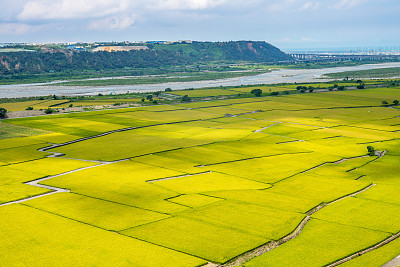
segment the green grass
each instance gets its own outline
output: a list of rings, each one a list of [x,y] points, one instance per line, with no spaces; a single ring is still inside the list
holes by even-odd
[[[300,153],[298,154],[293,154],[272,156],[227,163],[210,166],[208,168],[215,171],[266,183],[274,183],[281,180],[318,165],[330,160],[330,157],[321,155],[317,153]]]
[[[346,267],[353,267],[376,266],[382,266],[399,255],[400,253],[400,239],[397,239],[384,246],[372,251],[345,263],[339,266]]]
[[[13,125],[4,123],[0,123],[0,140],[3,139],[9,138],[20,137],[34,136],[43,134],[47,133],[47,132],[31,128]]]
[[[388,185],[384,184],[377,184],[377,185],[365,192],[357,196],[359,198],[378,201],[386,203],[397,204],[395,205],[400,205],[400,194],[398,194],[400,187],[398,184],[392,184]]]
[[[297,212],[304,213],[316,205],[313,200],[306,199],[299,197],[280,194],[272,192],[270,189],[264,190],[246,190],[240,189],[242,190],[217,191],[215,192],[206,192],[207,195],[225,199],[229,200],[240,201],[240,202],[253,204],[285,210]]]
[[[197,193],[210,191],[225,190],[248,189],[258,189],[269,188],[270,186],[269,184],[261,183],[237,177],[229,175],[218,173],[212,172],[210,173],[198,174],[166,180],[163,180],[152,182],[156,185],[178,193]]]
[[[273,250],[266,253],[261,256],[256,258],[245,264],[246,267],[261,266],[305,266],[309,267],[316,266],[323,266],[356,252],[374,245],[389,236],[389,234],[381,232],[323,221],[313,219],[307,224],[300,235],[294,239]]]
[[[183,206],[165,200],[165,199],[177,196],[177,193],[167,190],[146,182],[148,180],[157,179],[174,176],[178,176],[184,173],[153,166],[134,162],[121,162],[113,164],[105,165],[61,176],[45,181],[45,184],[62,188],[68,188],[75,193],[131,206],[143,208],[158,212],[169,213],[183,210],[187,208]]]
[[[351,194],[364,188],[368,185],[368,183],[339,178],[335,176],[329,177],[316,177],[303,173],[277,183],[270,189],[272,192],[287,195],[304,199],[314,200],[316,205],[315,206],[323,202],[329,202],[337,199],[343,196]]]
[[[251,249],[269,241],[268,239],[257,237],[235,230],[195,220],[179,217],[175,217],[133,228],[122,232],[125,235],[131,236],[183,252],[218,263],[223,263],[239,254],[243,253]]]
[[[230,91],[232,90],[218,89],[198,89],[194,90],[175,90],[169,93],[176,95],[182,96],[187,95],[190,97],[204,97],[221,96],[236,95],[240,92]]]
[[[119,204],[112,202],[102,200],[88,197],[71,193],[60,193],[58,194],[54,194],[44,198],[39,198],[25,202],[26,205],[42,210],[46,211],[79,221],[108,230],[118,231],[170,217],[164,214]]]
[[[206,205],[212,203],[217,202],[222,200],[221,198],[211,197],[205,195],[199,194],[185,194],[172,198],[168,199],[168,201],[179,204],[191,207],[197,207]]]
[[[314,218],[330,221],[342,224],[348,225],[395,234],[400,231],[400,206],[386,203],[358,198],[350,197],[325,207],[313,215]]]
[[[5,149],[1,149],[0,157],[0,161],[3,162],[10,164],[20,163],[21,162],[39,159],[44,157],[49,154],[48,153],[40,152],[36,150],[43,147],[46,145],[40,144],[36,144],[34,145],[30,145],[18,147],[9,148]]]
[[[155,245],[108,231],[103,230],[92,226],[22,205],[11,205],[0,208],[1,218],[9,218],[0,222],[0,234],[2,238],[2,244],[8,250],[0,250],[0,256],[2,264],[27,266],[32,265],[50,265],[55,266],[60,264],[80,266],[95,265],[115,265],[115,264],[131,266],[197,266],[206,263],[204,260]]]
[[[306,215],[293,212],[276,209],[269,207],[254,205],[246,203],[242,203],[233,201],[221,201],[216,203],[201,207],[179,213],[179,216],[193,220],[205,222],[214,225],[236,230],[251,235],[274,240],[278,240],[293,231],[305,216]]]
[[[398,68],[387,68],[375,69],[367,70],[353,71],[349,71],[337,73],[332,73],[324,74],[327,76],[331,78],[338,79],[343,79],[347,77],[352,78],[387,78],[396,77],[400,76],[400,68],[396,67]]]

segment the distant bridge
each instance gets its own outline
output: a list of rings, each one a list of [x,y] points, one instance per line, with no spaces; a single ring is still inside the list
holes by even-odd
[[[286,53],[296,59],[298,61],[333,61],[356,60],[383,60],[396,59],[400,59],[400,55],[396,54],[345,54],[323,53],[317,54],[311,53]]]

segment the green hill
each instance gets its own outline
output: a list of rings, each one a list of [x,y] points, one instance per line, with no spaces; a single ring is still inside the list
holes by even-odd
[[[139,51],[101,52],[79,51],[64,49],[39,51],[34,53],[30,52],[9,52],[0,54],[0,75],[10,75],[44,73],[56,73],[68,71],[75,71],[92,70],[97,71],[130,68],[154,68],[166,66],[182,66],[213,61],[228,61],[233,62],[237,61],[256,62],[272,62],[289,60],[292,58],[267,42],[252,41],[233,41],[229,42],[201,42],[165,44],[146,44],[150,49]]]

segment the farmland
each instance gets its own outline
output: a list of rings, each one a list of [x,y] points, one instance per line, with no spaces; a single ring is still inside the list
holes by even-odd
[[[174,91],[175,95],[206,98],[244,94],[240,97],[192,102],[9,119],[0,121],[0,216],[9,219],[0,221],[1,246],[0,262],[5,265],[68,265],[89,266],[119,265],[126,266],[202,266],[208,263],[230,266],[325,266],[346,258],[345,266],[380,266],[400,254],[399,244],[400,220],[399,174],[400,152],[400,109],[393,105],[384,105],[400,98],[400,87],[374,87],[358,90],[327,90],[316,93],[282,94],[271,96],[268,92],[296,91],[297,85],[283,85]],[[9,109],[20,109],[28,105],[45,107],[51,100],[37,101],[18,107],[17,103],[9,103]],[[258,97],[250,97],[249,91],[259,87],[268,93]],[[317,89],[331,84],[311,84]],[[368,154],[368,146],[372,147],[374,153]]]

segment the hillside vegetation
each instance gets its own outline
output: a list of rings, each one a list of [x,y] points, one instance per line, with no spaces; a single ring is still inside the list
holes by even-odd
[[[200,62],[223,61],[273,62],[278,61],[287,60],[291,58],[277,48],[265,42],[241,41],[235,42],[196,42],[189,44],[184,43],[170,44],[146,44],[150,49],[139,51],[100,52],[78,51],[64,49],[48,50],[40,50],[37,52],[12,52],[0,54],[0,75],[7,75],[32,74],[45,73],[52,73],[89,70],[95,71],[110,70],[114,69],[162,67],[169,66],[180,66],[200,63]]]

